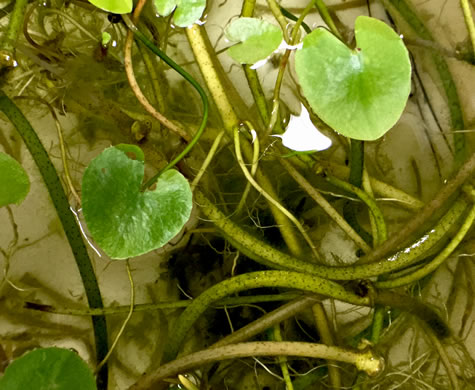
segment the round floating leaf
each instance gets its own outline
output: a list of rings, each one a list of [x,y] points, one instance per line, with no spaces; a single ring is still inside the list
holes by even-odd
[[[132,11],[133,4],[133,0],[89,0],[90,3],[101,9],[111,13],[120,14],[126,14]]]
[[[155,189],[142,192],[141,187],[144,175],[144,161],[130,159],[124,151],[125,147],[121,145],[121,150],[115,147],[107,148],[89,164],[83,176],[82,189],[82,207],[87,226],[92,236],[97,243],[112,259],[125,259],[143,254],[163,246],[179,232],[190,217],[192,206],[192,194],[188,181],[176,170],[165,171],[159,178]]]
[[[206,6],[206,0],[155,0],[154,3],[158,14],[162,16],[168,16],[176,7],[176,10],[173,16],[173,20],[174,24],[180,27],[187,27],[197,22],[201,17]]]
[[[4,375],[0,380],[0,388],[3,390],[24,390],[28,389],[43,390],[96,390],[95,380],[92,372],[87,365],[77,354],[70,350],[58,348],[41,348],[29,352],[13,362],[7,367]]]
[[[305,37],[302,49],[296,53],[295,61],[296,69],[303,92],[315,113],[335,130],[348,137],[361,140],[374,140],[385,134],[399,119],[404,109],[410,92],[411,74],[411,67],[408,53],[401,38],[386,24],[376,19],[360,15],[356,20],[355,26],[356,50],[351,50],[333,35],[325,29],[317,29]]]
[[[24,200],[30,189],[30,183],[26,172],[18,162],[9,155],[0,152],[0,207],[10,204],[19,204]]]
[[[231,42],[238,43],[228,49],[229,55],[236,61],[245,64],[253,64],[268,57],[277,49],[282,41],[282,32],[280,28],[266,21],[253,18],[243,17],[235,20],[225,29],[225,36]]]

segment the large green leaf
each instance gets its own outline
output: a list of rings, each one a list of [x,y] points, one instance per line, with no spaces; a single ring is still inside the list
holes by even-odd
[[[154,0],[155,7],[159,15],[164,16],[169,16],[174,9],[175,11],[173,18],[174,24],[180,27],[187,27],[197,22],[201,17],[206,6],[206,0]]]
[[[0,380],[0,389],[5,390],[96,390],[95,380],[92,372],[84,361],[75,353],[68,349],[52,348],[42,348],[34,350],[15,360],[6,369],[5,374]]]
[[[106,11],[118,14],[126,14],[132,11],[133,4],[133,0],[90,0],[88,1],[97,7]]]
[[[282,32],[279,27],[263,20],[246,17],[235,19],[225,30],[225,36],[230,42],[237,43],[228,49],[228,53],[235,61],[245,64],[253,64],[268,57],[277,49],[282,41]]]
[[[87,226],[93,238],[110,257],[116,259],[125,259],[143,254],[163,246],[179,232],[188,220],[192,209],[192,194],[188,181],[176,170],[165,171],[159,178],[155,189],[142,192],[141,187],[144,175],[144,162],[127,157],[135,147],[137,157],[142,153],[139,147],[128,145],[127,155],[123,144],[121,150],[115,147],[107,148],[89,164],[83,176],[82,189],[82,207]]]
[[[302,49],[296,53],[295,61],[296,69],[303,92],[315,113],[335,130],[348,137],[361,140],[374,140],[385,134],[399,119],[405,107],[410,91],[411,67],[408,53],[401,38],[386,24],[376,19],[360,15],[356,20],[355,26],[356,50],[351,50],[327,30],[322,28],[316,30],[305,37]]]
[[[21,165],[17,161],[7,154],[0,152],[0,207],[10,204],[19,204],[24,200],[30,189],[30,183],[27,174]]]

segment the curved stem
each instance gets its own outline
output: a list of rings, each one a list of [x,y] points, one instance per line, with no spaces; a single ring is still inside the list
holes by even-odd
[[[201,212],[220,229],[227,240],[242,253],[250,258],[267,266],[280,269],[287,269],[317,275],[324,278],[336,280],[346,280],[365,279],[399,269],[413,262],[437,243],[458,220],[467,207],[467,202],[462,198],[458,199],[451,208],[430,231],[417,240],[412,244],[386,259],[382,258],[378,261],[366,264],[360,264],[338,267],[327,266],[306,262],[282,252],[245,231],[221,213],[202,192],[196,189],[194,194],[196,202],[200,205]]]
[[[329,359],[356,365],[356,369],[365,371],[370,375],[375,375],[381,371],[383,367],[383,361],[370,350],[360,352],[343,348],[312,343],[298,342],[247,342],[196,352],[162,366],[150,373],[144,376],[128,390],[143,390],[152,388],[164,379],[176,375],[180,373],[189,371],[200,366],[222,360],[228,359],[258,356],[296,356]]]
[[[103,307],[101,295],[92,264],[82,238],[80,230],[72,213],[66,196],[60,180],[54,167],[50,160],[48,155],[36,133],[17,106],[0,89],[0,108],[14,125],[28,148],[43,178],[73,253],[85,290],[89,306],[94,309]],[[106,320],[104,316],[92,317],[96,348],[96,357],[99,362],[107,355],[108,345]],[[107,389],[107,366],[104,366],[97,378],[99,389]]]
[[[385,200],[389,200],[396,201],[409,210],[418,211],[426,205],[422,201],[394,187],[371,176],[369,176],[369,181],[372,188],[376,194],[385,198]],[[329,161],[323,161],[319,160],[313,170],[317,172],[324,170],[343,180],[347,178],[349,173],[349,168],[345,166]]]
[[[184,129],[167,118],[153,107],[142,92],[135,77],[132,61],[132,55],[133,33],[131,29],[128,30],[124,50],[124,60],[126,75],[132,90],[134,93],[137,99],[146,110],[161,124],[175,133],[185,140],[189,142],[191,139],[190,135]],[[134,11],[134,15],[140,15],[141,5],[143,6],[143,1],[138,4]],[[126,16],[124,20],[128,20]]]
[[[447,246],[431,261],[429,263],[408,275],[395,279],[375,282],[375,286],[379,288],[394,288],[409,284],[421,279],[437,269],[451,254],[455,250],[471,227],[475,219],[475,205],[472,206],[460,229]]]
[[[261,271],[240,275],[223,281],[204,291],[201,295],[194,299],[191,305],[187,307],[177,320],[172,333],[170,334],[164,349],[163,361],[166,362],[173,360],[176,356],[190,330],[195,322],[204,312],[210,305],[220,299],[238,292],[255,288],[270,287],[292,288],[332,297],[340,300],[358,305],[362,305],[366,306],[370,305],[370,301],[369,297],[361,297],[347,290],[342,286],[334,282],[312,275],[288,271]]]
[[[233,131],[240,123],[227,94],[227,90],[221,80],[221,74],[224,73],[218,62],[216,63],[209,46],[206,31],[203,26],[195,24],[185,30],[196,60],[216,106],[218,110],[228,137],[233,140]],[[278,226],[283,238],[291,253],[296,255],[301,253],[300,243],[291,222],[276,208],[270,203],[270,209]],[[279,198],[274,188],[273,184],[260,168],[256,173],[257,182],[275,199]],[[252,160],[252,154],[251,145],[245,141],[242,146],[243,153],[247,161]]]
[[[251,133],[253,139],[252,143],[253,147],[253,152],[250,175],[254,178],[258,167],[258,163],[260,150],[260,146],[259,139],[255,130],[252,125],[248,120],[244,122]],[[252,184],[247,180],[246,185],[238,205],[236,209],[236,214],[240,214],[247,200],[248,195]],[[248,169],[243,165],[246,170]]]
[[[189,83],[193,86],[200,96],[202,101],[203,109],[202,119],[198,130],[191,141],[187,145],[182,152],[171,161],[155,175],[143,185],[143,189],[150,187],[158,178],[161,174],[176,165],[181,159],[185,157],[199,140],[207,124],[209,106],[208,99],[205,92],[201,86],[196,82],[192,76],[177,64],[169,57],[152,43],[132,22],[127,15],[123,15],[123,18],[129,28],[140,41],[150,50],[164,61],[168,65],[185,79]]]
[[[271,203],[283,213],[289,220],[293,222],[304,238],[311,249],[316,259],[320,258],[312,241],[299,221],[295,217],[292,213],[291,213],[276,200],[265,191],[254,179],[252,175],[248,170],[243,160],[240,143],[239,129],[236,127],[234,134],[235,150],[237,161],[246,178],[251,185]]]
[[[390,237],[381,245],[368,254],[359,259],[359,263],[367,263],[376,261],[386,256],[390,253],[396,250],[427,222],[431,219],[435,211],[442,207],[445,203],[459,188],[463,183],[469,179],[475,170],[475,152],[459,170],[455,176],[444,184],[442,188],[433,199],[428,203],[412,218],[405,224],[404,228],[399,231]]]
[[[354,194],[365,203],[368,208],[373,216],[376,224],[377,229],[377,233],[376,242],[380,243],[384,242],[387,238],[387,232],[384,217],[381,212],[374,199],[370,196],[363,190],[351,184],[332,176],[326,176],[326,179],[332,184],[346,191],[350,192]]]

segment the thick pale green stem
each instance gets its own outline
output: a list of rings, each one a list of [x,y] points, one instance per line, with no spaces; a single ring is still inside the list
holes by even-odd
[[[334,280],[347,280],[364,279],[393,271],[404,267],[413,262],[436,244],[458,220],[461,215],[467,207],[467,202],[462,198],[458,199],[451,208],[428,233],[424,235],[408,247],[403,249],[387,259],[381,258],[379,261],[367,264],[357,264],[349,266],[335,267],[320,265],[307,262],[279,251],[272,246],[262,241],[255,236],[243,230],[218,210],[203,193],[196,189],[194,193],[196,203],[200,205],[200,210],[223,234],[230,243],[248,257],[267,266],[279,269],[287,269],[307,273]]]
[[[169,337],[164,349],[164,363],[173,360],[176,356],[181,346],[196,320],[200,317],[209,306],[218,300],[234,294],[238,292],[256,288],[269,287],[292,288],[327,296],[358,305],[362,305],[366,306],[370,305],[370,298],[359,296],[347,290],[342,286],[334,282],[312,275],[288,271],[262,271],[243,274],[221,282],[206,290],[198,297],[194,299],[191,305],[187,307],[177,320]]]
[[[421,279],[437,269],[451,254],[455,250],[471,227],[475,219],[475,206],[472,206],[467,216],[460,229],[454,237],[446,247],[431,261],[429,263],[408,275],[395,279],[383,281],[379,281],[374,284],[379,288],[394,288],[409,284]]]
[[[205,35],[204,27],[196,25],[186,28],[186,33],[196,59],[204,79],[209,90],[218,109],[226,131],[229,138],[233,140],[233,133],[235,128],[239,127],[239,121],[237,116],[229,99],[223,84],[220,79],[220,72],[216,67],[210,54]],[[282,234],[284,240],[293,254],[301,254],[300,244],[290,221],[274,205],[270,204],[270,208]],[[279,199],[268,177],[267,178],[259,168],[256,173],[256,177],[257,181],[268,194],[274,199]],[[252,161],[252,148],[250,144],[243,142],[242,147],[243,153],[247,161]]]
[[[465,21],[469,35],[472,45],[474,56],[475,54],[475,25],[471,12],[470,5],[468,1],[469,0],[460,0],[461,7],[463,11]]]
[[[154,388],[162,389],[162,387],[157,387],[162,380],[180,373],[190,371],[198,367],[218,361],[230,359],[259,356],[275,356],[284,355],[326,359],[339,361],[355,365],[357,369],[365,371],[370,375],[375,375],[383,369],[383,361],[370,350],[360,352],[352,350],[312,343],[296,342],[250,342],[246,343],[240,343],[218,348],[213,348],[191,354],[177,360],[164,365],[152,372],[142,377],[139,381],[129,388],[129,390],[146,390]]]

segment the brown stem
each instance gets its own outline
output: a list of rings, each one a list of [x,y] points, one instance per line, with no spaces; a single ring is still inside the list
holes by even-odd
[[[142,92],[138,84],[134,74],[132,62],[132,57],[131,53],[134,34],[131,30],[128,30],[126,40],[124,52],[124,62],[126,74],[131,88],[138,100],[147,111],[164,126],[178,135],[186,141],[190,142],[192,138],[182,127],[174,123],[156,110],[149,102]],[[147,0],[139,0],[134,10],[133,17],[134,23],[137,23],[141,12]]]

